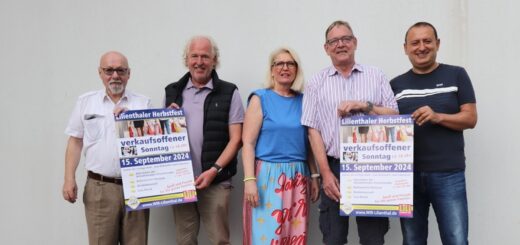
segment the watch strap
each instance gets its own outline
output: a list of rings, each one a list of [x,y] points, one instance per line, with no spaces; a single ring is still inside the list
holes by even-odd
[[[216,163],[215,163],[211,166],[217,170],[217,173],[220,173],[222,171],[222,167]]]
[[[374,106],[372,102],[368,101],[366,101],[367,105],[367,107],[364,111],[365,113],[369,113],[373,110]]]

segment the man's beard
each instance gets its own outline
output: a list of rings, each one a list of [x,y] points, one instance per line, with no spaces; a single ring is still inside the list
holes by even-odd
[[[115,95],[119,95],[123,93],[125,88],[121,80],[110,80],[108,86],[109,91],[113,94]]]

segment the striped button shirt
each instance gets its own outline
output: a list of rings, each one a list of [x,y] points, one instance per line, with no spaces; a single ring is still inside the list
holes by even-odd
[[[340,154],[339,132],[340,120],[337,110],[340,103],[347,100],[358,101],[369,101],[376,105],[398,110],[394,95],[387,79],[380,69],[372,66],[355,64],[349,77],[344,77],[332,66],[322,70],[311,79],[307,84],[304,91],[303,106],[303,112],[301,122],[304,125],[319,131],[323,139],[327,155],[332,157],[339,158]]]

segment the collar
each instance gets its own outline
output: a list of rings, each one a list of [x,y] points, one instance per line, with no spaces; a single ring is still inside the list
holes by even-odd
[[[109,101],[111,102],[112,101],[111,99],[108,95],[106,91],[106,89],[102,90],[100,92],[102,102]],[[128,94],[129,94],[127,89],[125,88],[124,92],[122,96],[118,102],[114,104],[118,104],[124,101],[128,101]]]
[[[191,79],[191,75],[189,71],[185,74],[185,75],[176,82],[169,85],[170,86],[171,86],[174,88],[178,88],[183,89],[187,88],[188,83]],[[212,90],[217,90],[219,87],[220,80],[215,70],[213,70],[211,76]],[[193,83],[191,83],[191,87],[193,87]],[[205,85],[208,86],[208,84]]]
[[[332,76],[340,74],[338,70],[333,65],[328,68],[327,73],[328,76]],[[351,75],[354,71],[360,72],[363,72],[364,70],[363,66],[361,64],[357,63],[355,63],[352,69]]]
[[[213,84],[213,80],[212,78],[200,89],[206,88],[212,90],[213,90],[214,86]],[[196,88],[198,87],[195,87],[192,81],[191,77],[190,77],[186,86],[186,89]]]

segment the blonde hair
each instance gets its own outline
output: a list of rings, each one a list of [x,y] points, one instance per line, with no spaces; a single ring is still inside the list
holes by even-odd
[[[269,59],[267,74],[265,82],[265,87],[270,88],[274,88],[274,82],[272,74],[272,70],[274,61],[276,57],[280,54],[285,53],[289,54],[296,63],[297,67],[296,75],[291,87],[291,90],[302,93],[304,86],[304,79],[303,72],[301,68],[301,63],[298,56],[295,51],[289,48],[283,47],[277,49],[270,54]]]

